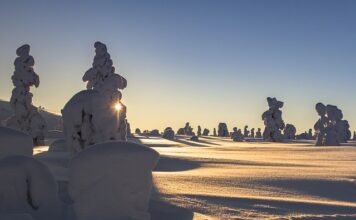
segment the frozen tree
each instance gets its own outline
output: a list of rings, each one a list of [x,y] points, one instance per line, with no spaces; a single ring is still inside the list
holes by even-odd
[[[208,130],[210,129],[205,128],[203,131],[203,136],[208,136],[210,131]]]
[[[308,135],[310,140],[313,139],[313,134],[312,129],[309,129],[308,131]]]
[[[191,127],[189,122],[186,122],[185,126],[183,128],[179,128],[177,132],[178,135],[187,135],[192,136],[196,134],[193,132],[193,128]]]
[[[167,127],[164,131],[162,137],[166,139],[173,140],[175,136],[175,133],[171,127]]]
[[[233,131],[231,135],[231,139],[232,137],[233,141],[238,142],[242,142],[244,140],[244,136],[241,131],[241,129],[237,129],[237,127],[235,127],[234,126]]]
[[[316,110],[320,118],[315,124],[314,127],[316,134],[317,138],[316,145],[319,146],[328,146],[339,145],[340,143],[344,143],[351,138],[351,132],[349,129],[349,124],[347,120],[342,120],[343,116],[342,111],[335,106],[331,105],[325,105],[321,103],[316,103]]]
[[[279,101],[275,98],[268,97],[267,100],[269,108],[269,109],[262,114],[262,120],[264,121],[265,129],[263,133],[263,136],[264,140],[276,142],[277,141],[281,141],[282,137],[281,130],[284,129],[285,125],[283,120],[282,119],[282,111],[279,109],[283,107],[283,102]]]
[[[248,137],[249,136],[249,132],[247,124],[244,128],[244,137]]]
[[[221,123],[223,122],[219,123],[218,128],[218,136],[221,137],[228,137],[230,136],[226,123]]]
[[[140,134],[141,132],[142,131],[138,128],[136,128],[135,131],[136,134]]]
[[[38,75],[34,71],[33,67],[35,63],[34,58],[30,54],[30,46],[26,44],[16,50],[17,57],[14,62],[15,68],[12,78],[12,82],[15,87],[12,91],[12,95],[10,101],[11,106],[15,113],[12,117],[7,120],[7,126],[20,130],[31,135],[33,139],[33,145],[44,145],[44,138],[46,130],[46,124],[44,119],[39,113],[37,108],[32,105],[32,99],[33,95],[30,91],[30,87],[34,86],[38,87],[40,83]]]
[[[283,132],[284,134],[284,138],[289,139],[295,139],[296,131],[296,129],[294,125],[290,124],[286,124],[286,125]]]
[[[202,132],[201,126],[199,124],[197,131],[197,136],[201,136],[202,135],[201,131]]]
[[[127,141],[128,129],[128,123],[126,117],[126,113],[127,109],[125,105],[120,102],[120,103],[116,105],[118,105],[122,106],[118,108],[121,110],[119,111],[118,134],[118,139],[120,140]]]
[[[255,128],[252,128],[251,131],[250,137],[253,138],[255,137]]]
[[[126,79],[116,73],[109,53],[108,53],[106,45],[100,42],[94,43],[95,51],[95,55],[92,67],[83,75],[83,81],[87,83],[87,90],[83,90],[72,97],[64,107],[62,111],[64,130],[67,142],[67,145],[72,152],[79,152],[88,146],[109,140],[126,140],[127,131],[126,118],[126,107],[120,101],[122,97],[120,90],[126,88],[127,84]]]
[[[256,138],[262,138],[262,135],[261,128],[258,128],[258,129],[256,133]]]
[[[214,128],[213,131],[213,136],[217,136],[216,128]]]

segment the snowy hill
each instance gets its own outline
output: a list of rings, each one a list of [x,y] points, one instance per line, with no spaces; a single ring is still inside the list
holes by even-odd
[[[43,116],[47,123],[48,129],[49,130],[53,130],[57,129],[61,119],[61,116],[47,111],[45,110],[41,110],[40,113]],[[8,101],[0,100],[0,122],[2,122],[7,119],[12,115],[13,115],[13,110],[12,110],[9,102]]]

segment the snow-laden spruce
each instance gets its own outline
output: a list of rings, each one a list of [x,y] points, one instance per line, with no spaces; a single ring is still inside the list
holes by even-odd
[[[34,86],[38,87],[40,83],[38,75],[34,71],[33,67],[35,63],[34,58],[30,54],[30,46],[26,44],[16,50],[17,57],[14,62],[15,68],[12,78],[12,82],[15,87],[12,91],[12,95],[10,101],[11,106],[15,113],[12,117],[7,120],[7,126],[26,132],[32,136],[34,145],[43,145],[46,128],[46,124],[44,119],[39,113],[37,108],[32,105],[32,99],[33,95],[30,91],[30,87]]]
[[[269,141],[274,141],[272,142],[280,141],[284,138],[281,132],[285,127],[285,124],[282,118],[282,111],[279,109],[282,108],[284,103],[281,101],[279,101],[275,98],[268,97],[267,100],[269,108],[269,109],[262,114],[262,119],[264,122],[265,128],[263,134],[263,136],[264,140]]]
[[[83,81],[87,83],[87,90],[81,91],[72,97],[64,107],[62,111],[65,136],[69,150],[72,152],[79,152],[88,146],[109,140],[126,140],[126,109],[124,105],[120,104],[122,95],[119,89],[124,89],[127,85],[126,79],[116,73],[109,53],[108,53],[106,45],[97,41],[94,45],[96,54],[91,68],[83,75]]]
[[[343,120],[343,114],[341,110],[337,106],[331,105],[326,105],[326,106],[322,103],[317,103],[315,108],[320,118],[315,124],[314,127],[316,134],[317,138],[316,142],[316,146],[327,146],[340,145],[340,143],[346,143],[351,137],[351,133],[349,124],[347,120]]]

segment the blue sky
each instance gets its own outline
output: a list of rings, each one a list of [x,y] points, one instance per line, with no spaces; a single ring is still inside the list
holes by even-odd
[[[345,118],[350,121],[352,128],[356,127],[356,104],[354,84],[356,80],[356,1],[305,1],[250,1],[72,1],[31,1],[1,0],[0,5],[0,99],[9,100],[12,88],[11,80],[16,47],[28,42],[36,62],[35,71],[40,75],[41,87],[32,89],[35,103],[58,113],[69,98],[86,87],[81,78],[85,71],[90,68],[94,55],[93,43],[98,40],[106,43],[115,65],[122,75],[128,79],[128,87],[123,91],[124,101],[128,107],[128,118],[133,128],[150,129],[171,126],[176,129],[188,121],[194,126],[200,125],[211,129],[221,121],[227,122],[230,129],[234,126],[243,127],[246,123],[252,127],[262,127],[261,114],[267,109],[266,96],[274,96],[284,101],[283,115],[286,122],[295,124],[299,133],[312,127],[317,118],[314,108],[315,102],[338,105],[343,111]]]

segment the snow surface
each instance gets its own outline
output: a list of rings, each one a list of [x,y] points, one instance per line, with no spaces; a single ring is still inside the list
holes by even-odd
[[[20,131],[13,129],[5,127],[0,127],[0,159],[8,156],[17,155],[32,156],[33,150],[33,141],[31,136]]]
[[[247,138],[248,142],[233,142],[230,138],[210,137],[200,137],[198,142],[190,141],[188,136],[177,135],[173,141],[157,137],[136,136],[130,140],[151,147],[160,153],[160,159],[153,173],[153,188],[149,210],[152,220],[231,219],[320,219],[356,219],[356,142],[334,147],[314,147],[314,141],[300,141],[285,143],[269,143]],[[65,182],[67,173],[62,153],[40,153],[35,156],[51,165],[51,170],[60,182]],[[45,147],[35,148],[35,153],[43,151]],[[66,197],[65,190],[60,190],[61,197]]]
[[[148,212],[148,207],[152,185],[152,170],[158,161],[159,155],[156,151],[142,145],[128,142],[114,141],[94,145],[90,147],[78,154],[70,161],[69,170],[68,192],[73,202],[73,209],[77,220],[97,220],[101,219],[110,220],[124,219],[141,220],[150,219],[150,215]]]
[[[356,143],[352,143],[334,147],[315,147],[313,141],[282,143],[252,142],[234,142],[229,138],[206,137],[200,137],[199,142],[191,142],[188,137],[181,136],[177,140],[171,141],[160,138],[148,138],[139,136],[137,141],[152,147],[162,155],[154,172],[154,186],[155,192],[152,197],[152,201],[162,201],[177,206],[195,213],[199,213],[220,219],[356,219]]]

